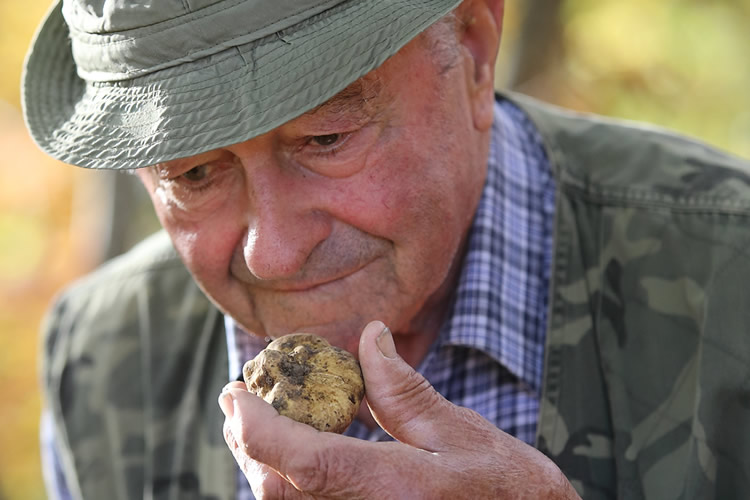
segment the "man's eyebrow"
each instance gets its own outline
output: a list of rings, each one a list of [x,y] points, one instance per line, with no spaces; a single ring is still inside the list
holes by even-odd
[[[351,113],[360,113],[368,110],[376,102],[376,98],[380,95],[381,86],[379,80],[372,78],[362,78],[357,80],[325,102],[304,113],[303,116],[311,116],[320,113],[340,114]]]

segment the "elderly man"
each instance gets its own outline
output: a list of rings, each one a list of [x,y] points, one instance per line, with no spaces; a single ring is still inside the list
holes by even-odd
[[[135,169],[165,230],[62,293],[48,317],[44,346],[45,438],[51,495],[90,498],[248,498],[255,496],[291,498],[736,498],[750,489],[750,347],[747,302],[740,292],[750,277],[745,251],[750,237],[749,165],[672,134],[564,113],[516,95],[495,95],[493,77],[503,18],[502,0],[121,1],[64,0],[50,11],[31,48],[24,79],[25,116],[34,139],[55,158],[88,168]],[[344,436],[321,432],[283,417],[233,379],[270,338],[297,331],[316,333],[359,356],[368,401]]]

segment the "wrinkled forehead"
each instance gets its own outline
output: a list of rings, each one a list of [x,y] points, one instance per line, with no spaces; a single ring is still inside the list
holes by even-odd
[[[355,115],[365,110],[366,107],[378,107],[382,105],[382,100],[386,95],[383,89],[383,82],[379,75],[375,74],[377,69],[355,81],[323,103],[312,108],[305,112],[302,116],[309,116],[322,115],[333,116],[339,114],[344,114]]]

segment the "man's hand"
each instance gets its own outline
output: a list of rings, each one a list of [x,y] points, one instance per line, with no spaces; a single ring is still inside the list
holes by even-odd
[[[390,332],[381,322],[372,322],[364,329],[359,346],[359,357],[365,381],[367,400],[374,418],[397,442],[373,443],[330,433],[324,433],[279,415],[273,407],[247,391],[242,383],[230,383],[220,397],[220,404],[227,417],[224,428],[225,439],[258,498],[493,498],[566,499],[579,497],[559,469],[546,457],[535,449],[499,430],[472,410],[453,405],[436,392],[428,382],[397,355]]]

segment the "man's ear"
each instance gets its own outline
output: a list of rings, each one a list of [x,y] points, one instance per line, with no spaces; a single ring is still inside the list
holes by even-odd
[[[459,38],[468,59],[466,79],[472,100],[472,109],[475,127],[482,130],[490,127],[492,122],[494,101],[494,70],[499,48],[502,32],[502,25],[504,13],[504,0],[464,0],[455,11],[459,24]]]

